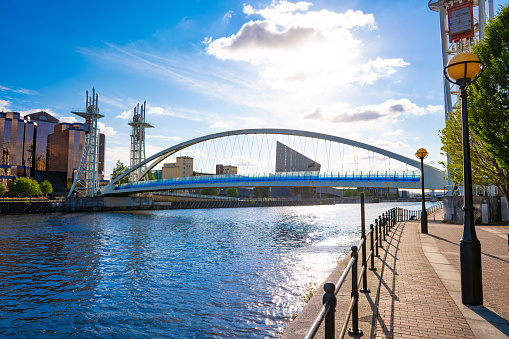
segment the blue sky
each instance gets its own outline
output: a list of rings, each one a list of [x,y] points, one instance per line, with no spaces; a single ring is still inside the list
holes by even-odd
[[[436,165],[441,159],[438,132],[444,125],[442,71],[438,13],[428,10],[427,1],[316,1],[302,2],[280,1],[99,1],[77,2],[4,1],[0,5],[3,16],[0,40],[3,51],[0,56],[0,110],[28,113],[44,109],[64,121],[74,121],[70,108],[84,108],[84,92],[94,87],[99,94],[100,108],[106,118],[101,119],[101,132],[107,134],[106,175],[110,174],[117,159],[129,163],[129,118],[136,103],[146,100],[148,105],[147,120],[157,127],[147,131],[147,156],[182,141],[206,134],[241,128],[284,128],[308,130],[336,135],[378,146],[413,158],[417,148],[426,147],[430,153],[427,163]],[[496,11],[504,1],[494,1]]]

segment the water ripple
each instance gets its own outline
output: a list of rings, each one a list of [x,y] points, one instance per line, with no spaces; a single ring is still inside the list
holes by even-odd
[[[323,281],[349,247],[359,239],[359,205],[338,205],[334,206],[159,211],[2,216],[0,230],[0,335],[9,337],[66,338],[138,337],[197,338],[255,338],[278,337],[292,317],[303,307],[302,292],[308,283]],[[375,204],[367,207],[368,221],[392,206],[387,204]]]

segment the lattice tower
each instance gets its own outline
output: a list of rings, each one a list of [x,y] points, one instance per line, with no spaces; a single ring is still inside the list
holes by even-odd
[[[136,166],[136,165],[145,160],[146,156],[145,151],[145,128],[153,128],[154,126],[150,124],[145,121],[146,111],[146,100],[141,106],[141,110],[139,102],[134,109],[133,118],[129,123],[132,128],[131,137],[130,160],[130,167]],[[142,179],[141,175],[145,169],[144,165],[131,174],[131,181],[137,181]]]
[[[70,112],[85,119],[84,130],[84,138],[82,150],[78,167],[69,195],[70,197],[74,190],[80,191],[83,196],[88,197],[94,197],[98,195],[99,183],[98,167],[99,153],[99,138],[98,119],[105,116],[99,113],[98,102],[98,96],[93,88],[91,98],[86,91],[86,110],[74,109]],[[81,187],[77,187],[80,181],[84,185]]]

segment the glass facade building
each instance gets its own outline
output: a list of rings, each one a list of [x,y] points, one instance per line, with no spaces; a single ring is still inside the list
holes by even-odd
[[[35,122],[28,119],[24,119],[19,113],[13,112],[0,112],[0,148],[1,152],[0,167],[0,178],[4,179],[8,179],[14,176],[29,176],[32,168],[32,161],[34,154],[34,144],[33,139],[35,128]]]
[[[0,180],[5,187],[8,181],[18,177],[28,177],[45,178],[44,173],[61,173],[60,177],[73,178],[78,167],[85,133],[83,129],[83,124],[79,123],[73,124],[63,123],[49,114],[43,111],[23,116],[16,112],[0,112]],[[104,180],[105,134],[99,134],[99,179]]]

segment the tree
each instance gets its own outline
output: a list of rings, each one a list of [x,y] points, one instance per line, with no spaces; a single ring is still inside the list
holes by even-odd
[[[254,196],[258,198],[266,198],[270,196],[270,187],[262,187],[256,186],[258,187],[254,187],[253,192]]]
[[[200,190],[200,194],[204,195],[213,196],[218,196],[220,191],[219,188],[204,188]]]
[[[5,190],[4,186],[0,183],[0,196],[3,196],[5,194]]]
[[[231,187],[226,189],[226,195],[229,197],[238,197],[239,194],[237,188],[233,187]]]
[[[24,178],[19,178],[15,180],[9,184],[9,194],[12,196],[38,196],[42,194],[41,189],[39,185],[34,179]]]
[[[53,192],[53,188],[51,183],[47,180],[44,180],[40,185],[41,192],[46,195]]]
[[[372,193],[370,192],[368,188],[364,188],[363,193],[364,191],[365,197],[372,197]]]
[[[358,189],[346,189],[344,192],[344,197],[354,197],[359,195],[358,191],[356,190]]]
[[[110,177],[112,181],[130,168],[125,165],[119,160],[117,160],[117,162]],[[129,177],[127,176],[123,178],[117,183],[123,184],[129,182]]]
[[[155,176],[153,172],[151,171],[153,170],[149,170],[147,174],[147,175],[148,180],[155,180]]]
[[[472,168],[472,180],[474,184],[483,185],[490,183],[498,187],[505,197],[509,208],[509,65],[509,6],[502,7],[498,15],[490,21],[486,27],[484,39],[474,47],[473,51],[485,65],[481,77],[471,84],[468,89],[468,106],[471,156]],[[442,150],[449,155],[449,164],[446,166],[451,180],[456,183],[463,183],[461,124],[461,112],[457,106],[454,111],[450,114],[445,127],[440,133],[443,145]]]

